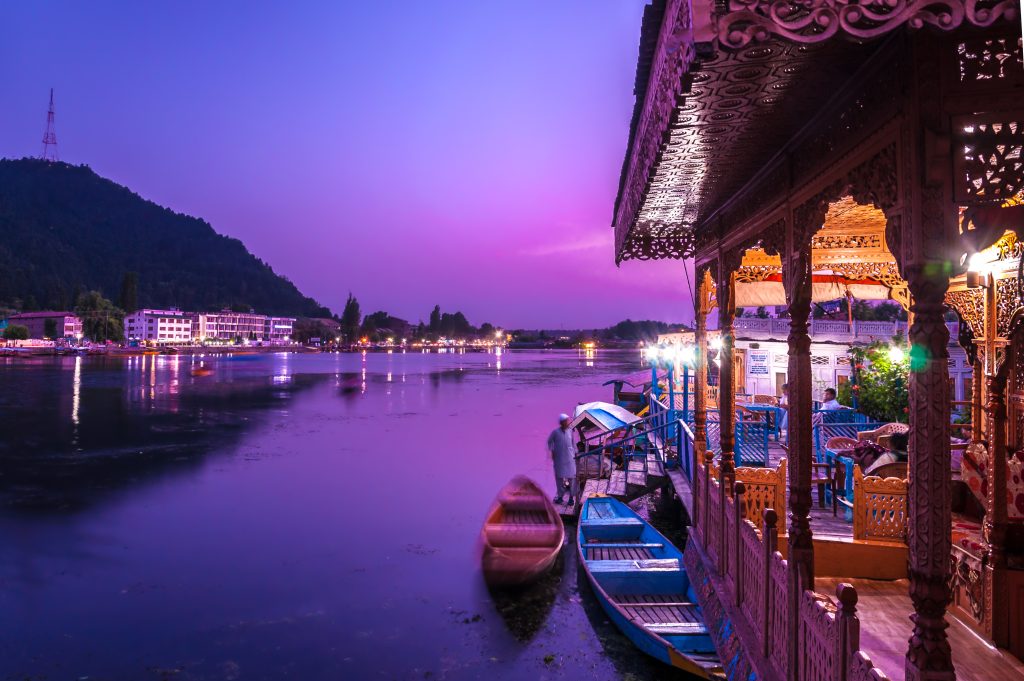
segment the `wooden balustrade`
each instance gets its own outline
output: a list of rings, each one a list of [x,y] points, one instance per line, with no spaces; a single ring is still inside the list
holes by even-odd
[[[798,611],[791,616],[788,595],[788,563],[778,550],[778,515],[772,507],[763,508],[760,529],[746,516],[750,507],[750,484],[737,479],[731,497],[717,478],[721,472],[709,463],[696,469],[695,483],[705,525],[692,536],[701,543],[714,571],[722,577],[726,593],[721,593],[722,600],[733,607],[754,637],[756,649],[747,651],[751,656],[762,658],[763,667],[776,678],[803,681],[886,681],[886,677],[859,648],[860,625],[856,612],[857,593],[853,586],[843,583],[838,586],[835,600],[826,595],[806,590],[798,600]],[[793,616],[799,620],[799,668],[791,673],[787,651]]]

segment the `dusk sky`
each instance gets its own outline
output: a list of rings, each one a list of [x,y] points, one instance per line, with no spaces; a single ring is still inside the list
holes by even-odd
[[[613,264],[612,208],[627,137],[643,0],[376,1],[319,3],[59,2],[5,3],[0,10],[0,157],[39,156],[49,88],[55,87],[60,159],[85,165],[151,200],[208,221],[218,232],[236,237],[306,293],[339,312],[349,290],[359,298],[364,312],[382,309],[416,322],[436,303],[449,312],[460,309],[476,324],[486,321],[511,327],[587,328],[607,325],[628,317],[680,321],[693,316],[681,262]]]

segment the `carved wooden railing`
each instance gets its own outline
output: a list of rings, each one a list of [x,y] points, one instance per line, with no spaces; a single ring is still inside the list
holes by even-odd
[[[790,577],[787,562],[778,550],[778,515],[772,507],[746,501],[747,483],[739,478],[730,494],[720,478],[720,471],[710,462],[696,468],[694,482],[701,511],[699,527],[695,528],[694,539],[701,543],[713,570],[722,578],[723,588],[719,592],[723,602],[732,606],[746,625],[754,650],[747,650],[750,656],[761,660],[763,668],[776,678],[803,681],[885,681],[888,677],[872,664],[870,658],[859,649],[859,621],[856,615],[857,593],[853,586],[843,583],[838,586],[835,600],[826,595],[805,590],[797,601],[799,610],[791,616],[788,585]],[[788,643],[794,616],[799,620],[800,651],[799,668],[793,674],[789,668]],[[747,517],[750,508],[761,508],[760,529]],[[742,469],[736,469],[738,479]]]

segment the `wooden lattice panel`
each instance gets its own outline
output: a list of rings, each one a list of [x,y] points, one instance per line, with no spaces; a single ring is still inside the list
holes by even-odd
[[[854,538],[860,540],[872,540],[906,543],[909,520],[907,508],[908,487],[906,480],[895,478],[864,477],[859,466],[854,468]]]

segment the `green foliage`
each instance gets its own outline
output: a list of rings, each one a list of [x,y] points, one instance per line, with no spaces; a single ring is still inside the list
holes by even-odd
[[[895,341],[892,343],[876,342],[865,348],[856,347],[850,349],[849,353],[856,372],[856,384],[850,388],[857,393],[858,410],[875,420],[889,422],[906,422],[909,402],[908,383],[910,355],[905,345]],[[898,348],[902,357],[894,359],[891,348]]]
[[[656,340],[659,334],[668,333],[671,329],[670,325],[664,322],[648,320],[638,321],[627,319],[617,324],[605,331],[604,337],[624,340],[652,342]]]
[[[6,340],[29,340],[29,330],[26,326],[14,324],[10,324],[3,331],[3,338]]]
[[[44,319],[44,337],[51,339],[56,339],[58,332],[56,319],[50,318]]]
[[[122,281],[119,303],[120,308],[127,313],[131,313],[138,309],[138,274],[135,272],[125,272]]]
[[[362,316],[358,300],[349,292],[340,321],[341,325],[341,331],[349,342],[355,342],[358,338]]]
[[[0,161],[0,289],[0,304],[21,302],[21,309],[68,309],[85,288],[115,294],[123,289],[125,272],[145,271],[145,276],[136,282],[136,305],[140,307],[177,307],[194,310],[217,310],[240,303],[266,314],[319,317],[331,317],[330,311],[300,293],[293,284],[248,252],[240,240],[219,235],[204,221],[165,209],[94,173],[87,167],[25,159]],[[131,303],[122,296],[118,300],[125,305]]]
[[[105,298],[97,291],[91,291],[81,295],[77,301],[76,314],[82,319],[83,329],[83,335],[94,342],[101,343],[108,341],[121,342],[124,338],[124,313],[121,309],[114,306],[112,302]]]

